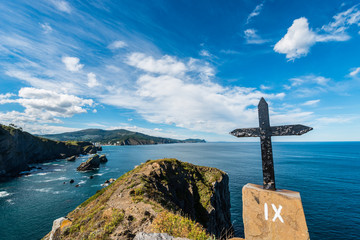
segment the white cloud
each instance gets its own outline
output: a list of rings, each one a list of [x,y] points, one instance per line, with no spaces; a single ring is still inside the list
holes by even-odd
[[[127,46],[127,44],[123,41],[117,40],[119,41],[115,41],[111,43],[108,47],[110,49],[118,49],[123,48]]]
[[[296,19],[288,30],[286,34],[274,47],[274,51],[280,53],[286,54],[286,58],[293,60],[300,57],[307,55],[311,46],[313,46],[316,42],[316,33],[309,29],[309,25],[306,18],[302,17],[303,18]]]
[[[258,5],[257,5],[254,10],[250,13],[247,19],[246,25],[247,24],[248,24],[252,18],[258,16],[260,13],[262,9],[264,4],[262,3]]]
[[[1,105],[1,100],[5,100],[10,98],[16,95],[11,93],[7,93],[5,94],[0,94],[0,103]]]
[[[208,132],[225,133],[231,130],[238,125],[247,126],[253,125],[257,120],[257,111],[255,107],[262,96],[268,99],[280,99],[284,97],[284,93],[274,94],[265,94],[252,88],[232,87],[224,87],[211,81],[213,69],[205,64],[201,63],[193,59],[188,63],[182,65],[187,67],[187,71],[182,74],[175,76],[167,73],[170,71],[156,71],[164,73],[158,75],[148,74],[153,72],[153,70],[140,76],[133,87],[133,90],[119,90],[115,93],[103,96],[102,102],[107,104],[134,109],[143,117],[148,121],[154,123],[162,123],[193,130]],[[193,74],[191,66],[197,63],[197,75]],[[202,74],[208,76],[207,81],[199,80]],[[130,65],[134,65],[140,69],[144,69],[143,65],[136,65],[131,62]],[[142,56],[142,58],[151,58],[146,56]],[[159,61],[152,58],[153,61]]]
[[[262,83],[260,86],[261,91],[262,90],[267,90],[271,89],[271,87],[263,85]]]
[[[201,50],[199,53],[200,56],[209,57],[211,56],[211,53],[209,51],[205,50]]]
[[[246,29],[244,32],[245,40],[246,38],[246,43],[251,44],[262,44],[268,42],[268,40],[264,39],[263,39],[255,32],[258,32],[254,29]]]
[[[328,24],[323,26],[321,29],[330,34],[327,37],[336,41],[345,41],[349,39],[350,39],[350,37],[346,32],[346,31],[350,26],[355,24],[359,26],[360,20],[360,12],[358,8],[358,4],[354,6],[345,11],[339,13],[333,17],[334,21]]]
[[[52,32],[53,29],[52,28],[49,23],[42,23],[44,24],[40,24],[41,28],[43,29],[44,33],[47,33],[45,34]]]
[[[47,123],[60,123],[59,118],[66,118],[74,116],[72,115],[88,112],[84,107],[89,106],[91,107],[94,103],[92,99],[84,99],[71,95],[58,93],[50,90],[40,89],[25,87],[26,88],[21,88],[16,99],[6,99],[3,101],[0,100],[0,104],[9,103],[17,103],[25,108],[24,112],[13,111],[5,113],[0,113],[2,121],[7,122],[12,122],[18,125],[30,122]]]
[[[311,75],[307,75],[305,76],[297,77],[289,79],[290,83],[291,81],[291,86],[289,87],[296,87],[300,86],[304,84],[314,84],[323,86],[327,86],[328,82],[332,79],[321,76]]]
[[[79,63],[80,61],[80,59],[76,57],[64,57],[63,56],[62,61],[65,65],[67,70],[71,71],[72,72],[77,72],[81,70],[84,66],[84,65]]]
[[[157,60],[155,59],[151,56],[146,56],[145,54],[141,53],[133,53],[128,56],[127,60],[127,64],[138,68],[148,72],[163,74],[174,75],[181,74],[187,71],[185,64],[179,61],[178,61],[173,57],[166,55],[161,58]]]
[[[309,53],[310,48],[318,42],[339,41],[346,41],[350,39],[350,36],[346,32],[351,25],[356,25],[360,26],[360,12],[357,8],[357,4],[349,9],[334,16],[334,21],[328,24],[321,27],[321,29],[315,31],[309,28],[309,24],[307,18],[303,17],[294,20],[292,25],[288,30],[284,37],[279,41],[278,41],[274,47],[274,51],[279,53],[286,54],[286,58],[293,60],[305,56]]]
[[[322,76],[310,75],[305,75],[307,76],[302,76],[289,79],[290,83],[289,85],[284,85],[285,90],[292,90],[292,94],[294,94],[298,96],[299,97],[308,97],[315,96],[320,93],[330,91],[328,90],[333,90],[330,83],[331,83],[331,79]]]
[[[88,81],[87,86],[88,84],[88,87],[92,88],[98,86],[100,86],[100,83],[97,81],[96,76],[94,73],[91,72],[87,74]]]
[[[72,10],[70,5],[67,1],[61,0],[51,0],[51,1],[55,7],[59,10],[63,12],[70,13],[71,13]]]
[[[302,105],[307,106],[311,106],[315,105],[321,101],[318,99],[316,100],[310,100],[302,104]]]
[[[353,77],[357,76],[357,75],[360,71],[360,67],[356,68],[355,69],[351,71],[349,75]]]

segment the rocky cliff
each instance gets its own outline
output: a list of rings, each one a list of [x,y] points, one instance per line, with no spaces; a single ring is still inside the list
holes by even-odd
[[[59,158],[63,158],[79,154],[84,154],[90,151],[96,151],[95,146],[88,142],[66,142],[54,141],[47,139],[34,136],[28,133],[15,128],[3,125],[0,125],[0,180],[4,177],[11,176],[15,176],[20,172],[28,169],[28,164],[35,163],[39,163]]]
[[[62,228],[62,222],[57,221],[54,229],[43,239],[133,239],[138,232],[149,233],[167,233],[175,237],[182,237],[192,239],[207,239],[212,236],[220,237],[226,234],[230,235],[232,228],[230,216],[230,196],[228,184],[228,174],[214,168],[198,166],[173,159],[163,159],[159,160],[150,160],[125,174],[108,187],[103,189],[83,203],[62,220],[67,222]]]

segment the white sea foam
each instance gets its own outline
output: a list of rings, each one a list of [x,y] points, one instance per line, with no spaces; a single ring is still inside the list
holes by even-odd
[[[94,174],[94,176],[101,176],[105,173],[96,173],[98,174]]]
[[[61,171],[65,171],[65,169],[55,169],[53,170],[57,172]]]
[[[48,172],[44,173],[39,173],[35,175],[43,176],[48,174]]]
[[[52,191],[52,188],[43,188],[41,189],[32,189],[35,191],[39,192],[48,193]]]
[[[85,184],[86,182],[86,180],[82,180],[78,183],[81,184]]]
[[[58,178],[54,178],[48,179],[41,181],[37,181],[40,182],[45,182],[60,181],[69,179],[65,177],[60,177]]]
[[[5,197],[12,195],[12,194],[5,191],[0,191],[0,198]]]
[[[15,204],[13,200],[14,199],[8,199],[5,201],[12,205],[14,205]]]

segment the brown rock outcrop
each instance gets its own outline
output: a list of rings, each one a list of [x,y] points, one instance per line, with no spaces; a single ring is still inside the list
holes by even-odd
[[[100,159],[98,154],[95,154],[95,155],[91,157],[85,162],[81,163],[79,167],[78,166],[77,171],[89,171],[93,170],[97,168],[99,168],[100,164]]]
[[[104,154],[99,157],[100,161],[100,163],[106,163],[108,160],[105,154]]]
[[[182,235],[196,229],[194,233],[202,235],[202,239],[207,239],[211,235],[219,236],[227,229],[232,230],[230,215],[230,200],[227,174],[215,168],[203,167],[179,161],[175,159],[161,159],[148,161],[122,176],[113,183],[87,200],[67,216],[73,222],[69,230],[61,233],[61,239],[85,239],[89,238],[100,239],[133,239],[138,232],[150,233],[159,232],[167,233],[175,237],[190,237]],[[162,222],[173,226],[163,228]],[[207,233],[208,237],[204,238]]]

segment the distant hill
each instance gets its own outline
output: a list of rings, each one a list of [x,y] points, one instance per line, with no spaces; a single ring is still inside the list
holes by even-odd
[[[58,134],[52,134],[42,135],[42,137],[54,140],[63,141],[89,141],[102,144],[103,145],[137,145],[158,144],[181,143],[196,143],[205,142],[205,140],[197,139],[192,139],[180,140],[168,138],[157,137],[151,136],[137,132],[134,132],[122,129],[112,130],[90,129],[83,130]]]

